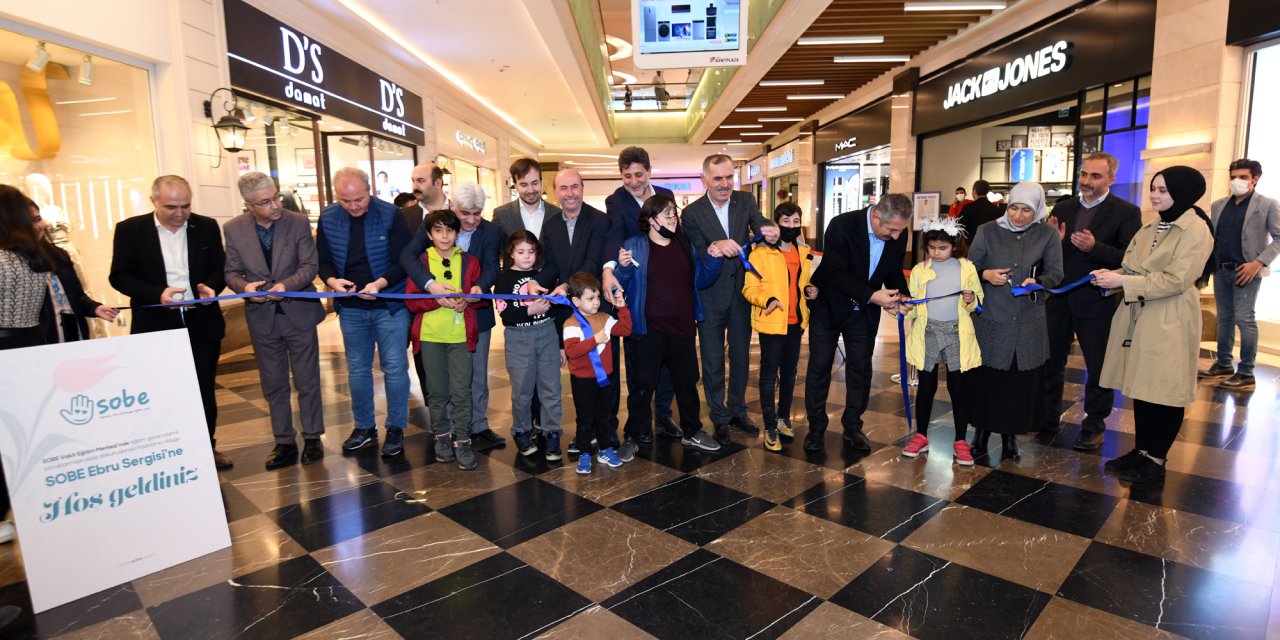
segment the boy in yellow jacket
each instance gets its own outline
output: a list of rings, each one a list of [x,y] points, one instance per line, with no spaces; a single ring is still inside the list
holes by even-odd
[[[973,466],[974,459],[966,440],[969,401],[964,372],[980,366],[981,356],[970,314],[980,309],[982,287],[975,265],[964,257],[965,237],[963,226],[950,217],[926,221],[922,239],[929,257],[912,269],[908,282],[909,291],[913,300],[944,296],[948,297],[919,304],[905,305],[905,315],[912,323],[905,340],[906,361],[919,371],[919,383],[916,400],[917,432],[903,449],[902,455],[913,458],[929,449],[928,429],[933,401],[938,385],[938,364],[946,365],[948,392],[952,402],[955,431],[954,449],[955,461],[962,466]]]
[[[748,272],[745,277],[743,295],[752,306],[752,326],[759,333],[761,349],[760,376],[760,398],[765,428],[764,449],[776,452],[781,450],[780,437],[793,438],[794,433],[790,423],[790,413],[802,337],[809,318],[808,302],[817,296],[818,289],[810,283],[810,248],[801,241],[802,210],[796,205],[787,201],[775,209],[774,218],[780,229],[778,245],[759,244],[751,253],[749,259],[764,279]],[[775,409],[775,389],[779,391]]]

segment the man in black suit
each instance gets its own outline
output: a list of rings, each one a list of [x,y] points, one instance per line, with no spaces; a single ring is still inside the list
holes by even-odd
[[[540,240],[545,265],[538,278],[539,283],[550,289],[567,282],[571,276],[580,271],[585,271],[599,278],[608,225],[606,214],[583,202],[584,182],[577,170],[567,169],[558,172],[554,179],[555,194],[560,204],[560,212],[544,221]],[[561,314],[558,320],[561,325],[567,315]]]
[[[805,385],[805,402],[809,428],[803,446],[808,452],[824,449],[824,435],[828,422],[826,406],[837,342],[842,335],[845,343],[846,388],[845,407],[841,418],[844,444],[861,451],[870,451],[870,443],[862,431],[862,415],[868,405],[875,340],[881,317],[879,311],[894,312],[908,289],[903,269],[908,230],[912,219],[912,202],[907,195],[890,193],[870,208],[841,214],[832,220],[824,236],[824,256],[810,279],[820,292],[810,308],[810,354]]]
[[[414,167],[411,173],[413,203],[399,208],[409,230],[410,237],[415,239],[428,211],[450,208],[443,188],[443,171],[435,162],[425,162]],[[412,353],[424,405],[428,404],[429,398],[423,352]],[[439,290],[431,290],[423,287],[431,293],[443,293],[442,285],[432,284]],[[420,249],[414,256],[415,263],[421,253]],[[425,230],[421,236],[425,242]],[[477,445],[476,450],[484,448]],[[472,441],[479,445],[480,441]]]
[[[543,227],[546,221],[560,214],[560,208],[543,200],[542,195],[542,175],[540,165],[534,160],[527,158],[519,158],[510,166],[510,174],[518,194],[518,198],[495,209],[493,219],[501,231],[500,242],[500,253],[504,253],[508,237],[516,231],[523,229],[529,231],[541,242]],[[539,254],[537,264],[538,270],[543,267],[545,256]],[[503,261],[504,267],[506,263],[505,257]]]
[[[232,462],[216,449],[215,433],[217,410],[214,388],[221,343],[225,333],[225,322],[218,303],[205,303],[175,308],[144,308],[148,305],[173,302],[184,299],[214,297],[225,288],[224,271],[225,254],[217,221],[191,212],[192,189],[184,178],[174,175],[157,177],[152,185],[151,200],[155,210],[151,213],[132,217],[116,225],[109,281],[114,288],[130,298],[130,305],[134,307],[131,334],[185,328],[188,335],[216,467],[227,470]]]
[[[988,197],[990,186],[986,180],[978,180],[973,183],[974,200],[962,208],[959,215],[959,221],[965,229],[967,238],[971,241],[975,237],[979,226],[988,222],[998,219],[1002,216],[1000,207],[990,201]]]
[[[483,293],[492,293],[492,287],[499,274],[500,231],[495,224],[482,218],[486,195],[480,186],[472,181],[454,186],[451,208],[458,218],[461,226],[456,242],[457,246],[479,260],[481,272],[476,284]],[[491,429],[487,419],[488,393],[488,363],[492,331],[496,321],[492,304],[486,300],[473,306],[476,312],[478,335],[476,347],[472,355],[472,397],[471,430],[473,446],[476,450],[505,447],[505,439]],[[430,242],[426,228],[421,226],[399,257],[400,263],[410,278],[422,288],[433,293],[450,292],[436,281],[427,266],[420,259]],[[420,379],[425,381],[425,374],[420,372]]]
[[[730,424],[753,436],[759,433],[758,427],[748,418],[745,395],[748,373],[748,357],[751,338],[750,305],[743,296],[744,269],[737,257],[754,234],[763,233],[766,242],[773,244],[778,241],[778,227],[762,216],[751,194],[733,190],[735,169],[731,157],[717,153],[704,159],[702,179],[706,190],[705,195],[686,207],[682,217],[683,227],[697,253],[701,254],[714,244],[726,259],[714,284],[700,293],[704,319],[697,324],[704,391],[718,443],[728,444]],[[726,343],[728,348],[729,377],[726,404],[725,367]]]
[[[1111,414],[1115,391],[1099,387],[1098,382],[1106,351],[1112,318],[1119,303],[1119,296],[1101,297],[1095,287],[1080,287],[1069,292],[1049,297],[1046,310],[1051,356],[1045,369],[1047,410],[1045,432],[1060,431],[1065,369],[1073,337],[1078,338],[1086,365],[1085,418],[1074,446],[1079,451],[1097,450],[1103,442],[1104,420]],[[1108,190],[1115,181],[1118,160],[1110,154],[1098,152],[1086,157],[1081,166],[1079,181],[1080,197],[1057,204],[1049,221],[1057,230],[1061,239],[1065,283],[1073,282],[1098,269],[1118,269],[1131,240],[1142,225],[1140,209]]]
[[[644,202],[654,195],[663,194],[674,198],[673,191],[651,183],[651,160],[646,149],[636,146],[624,148],[617,159],[623,184],[605,200],[608,219],[608,230],[604,246],[601,278],[603,299],[611,305],[616,304],[615,291],[621,296],[622,290],[614,275],[619,250],[625,240],[641,234],[636,224]],[[672,407],[675,393],[668,368],[664,365],[661,370],[654,396],[654,418],[658,431],[668,437],[678,439],[683,438],[683,431],[672,418]],[[618,450],[619,456],[625,460],[627,455],[633,455],[638,442],[624,441]],[[628,349],[623,357],[628,372],[633,371],[633,359],[635,354]],[[615,360],[619,358],[621,351],[615,338],[613,353]],[[627,380],[629,392],[633,391],[633,376],[628,373]],[[631,344],[632,338],[620,339],[623,345]],[[614,362],[614,371],[620,370],[618,362]],[[652,440],[647,434],[641,434],[640,438]]]

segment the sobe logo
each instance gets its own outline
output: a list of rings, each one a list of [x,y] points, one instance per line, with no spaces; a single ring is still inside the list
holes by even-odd
[[[60,410],[60,415],[67,423],[78,426],[85,425],[97,418],[103,419],[145,408],[151,403],[151,399],[146,391],[135,394],[125,389],[121,389],[119,393],[106,397],[94,399],[82,393],[72,397],[67,408]]]

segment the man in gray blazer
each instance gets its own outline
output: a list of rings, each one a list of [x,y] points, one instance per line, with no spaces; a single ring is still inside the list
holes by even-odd
[[[1253,390],[1256,385],[1253,373],[1258,344],[1258,330],[1254,311],[1262,277],[1269,275],[1269,266],[1280,253],[1280,202],[1256,192],[1256,186],[1262,174],[1261,164],[1255,160],[1241,159],[1232,162],[1229,168],[1231,196],[1214,201],[1211,206],[1215,238],[1214,255],[1217,265],[1214,276],[1214,291],[1218,320],[1216,361],[1209,369],[1199,372],[1200,378],[1228,378],[1217,385],[1221,389],[1239,391]],[[1236,327],[1241,333],[1240,357],[1237,368],[1232,369],[1232,356]]]
[[[777,226],[762,216],[752,195],[733,189],[735,169],[731,157],[716,153],[704,159],[702,180],[706,189],[706,194],[685,208],[682,218],[683,227],[696,253],[701,254],[714,244],[726,258],[716,281],[711,287],[700,292],[704,319],[698,323],[698,330],[703,386],[717,441],[728,444],[730,423],[752,436],[758,434],[758,427],[748,418],[745,395],[748,373],[748,355],[751,336],[750,305],[742,295],[745,270],[736,257],[754,234],[763,233],[767,242],[777,243],[779,232]],[[729,380],[726,405],[725,371],[726,333],[728,346]]]
[[[319,439],[324,433],[323,411],[320,389],[317,326],[326,316],[319,300],[291,299],[269,296],[246,299],[245,312],[265,398],[268,402],[276,445],[265,462],[268,470],[293,465],[298,459],[290,396],[290,369],[297,389],[304,442],[302,461],[304,465],[319,461],[325,453]],[[247,210],[224,225],[226,249],[225,276],[228,287],[238,293],[258,291],[316,291],[313,282],[318,272],[317,251],[307,216],[286,210],[273,180],[262,172],[249,172],[239,178],[238,186]]]
[[[498,225],[501,231],[499,250],[503,257],[502,261],[505,269],[507,263],[505,254],[508,239],[513,232],[523,229],[529,231],[542,242],[543,238],[542,231],[545,222],[561,214],[561,208],[544,201],[542,197],[542,177],[540,165],[534,160],[527,158],[519,158],[510,166],[510,174],[519,196],[517,200],[505,204],[495,209],[493,219]],[[541,270],[545,261],[545,255],[539,255],[536,267]]]

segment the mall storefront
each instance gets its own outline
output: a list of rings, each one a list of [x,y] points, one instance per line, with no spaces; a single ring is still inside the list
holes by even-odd
[[[481,131],[448,112],[437,110],[436,114],[437,156],[435,160],[445,173],[445,193],[451,193],[454,185],[470,182],[480,184],[486,196],[483,214],[484,219],[492,219],[493,209],[508,200],[499,198],[503,193],[509,165],[499,166],[497,138]]]
[[[1237,1],[1231,3],[1227,31],[1227,44],[1245,47],[1244,85],[1242,91],[1242,120],[1239,127],[1240,139],[1236,145],[1238,157],[1246,157],[1260,162],[1265,170],[1256,191],[1271,198],[1280,198],[1280,119],[1276,118],[1280,109],[1280,48],[1280,3],[1261,1]],[[1259,349],[1280,356],[1280,274],[1275,273],[1280,267],[1278,261],[1271,264],[1272,274],[1262,280],[1256,304],[1256,315],[1259,325]]]
[[[964,61],[921,80],[914,97],[913,132],[918,138],[917,192],[940,194],[944,212],[958,186],[969,190],[978,178],[991,183],[991,199],[998,202],[1015,182],[1032,181],[1042,183],[1050,199],[1074,194],[1079,159],[1097,151],[1106,151],[1120,159],[1114,194],[1141,206],[1144,190],[1142,153],[1146,145],[1156,4],[1145,0],[1104,0],[1084,5]]]
[[[422,97],[336,52],[307,34],[239,0],[224,0],[230,79],[249,129],[244,150],[229,153],[239,175],[256,169],[276,178],[283,193],[294,195],[300,210],[316,220],[321,209],[335,200],[329,178],[338,167],[353,166],[369,173],[375,195],[390,202],[399,192],[411,190],[411,170],[417,162],[417,148],[425,142]]]
[[[866,107],[827,124],[818,130],[815,137],[814,158],[818,168],[817,186],[819,191],[815,216],[817,231],[816,246],[821,247],[827,226],[835,216],[874,205],[889,189],[889,151],[892,99],[886,97]]]

